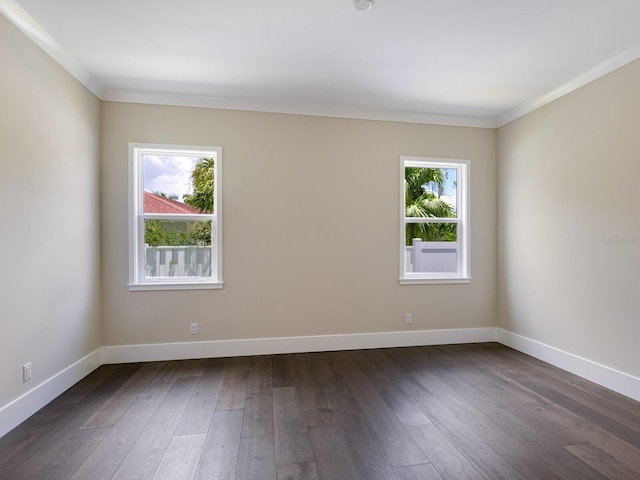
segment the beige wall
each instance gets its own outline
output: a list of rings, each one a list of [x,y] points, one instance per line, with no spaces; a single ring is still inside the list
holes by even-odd
[[[448,127],[192,108],[104,103],[102,121],[102,212],[104,345],[116,345],[328,334],[395,331],[405,329],[404,313],[413,313],[413,330],[495,326],[496,313],[496,159],[495,130],[489,129]],[[128,292],[127,202],[128,190],[128,142],[222,146],[224,171],[224,289],[216,291]],[[472,284],[398,286],[399,198],[399,157],[403,155],[461,158],[471,160]],[[196,337],[188,334],[188,323],[198,321],[201,333]]]
[[[637,61],[500,129],[498,133],[499,183],[499,296],[500,324],[503,328],[633,375],[640,376],[640,292],[638,278],[640,261],[640,61]]]
[[[98,171],[100,102],[0,14],[0,195],[2,215],[0,242],[0,406],[5,405],[101,346],[99,272],[99,192]],[[29,383],[22,383],[22,364],[32,362],[33,378]]]

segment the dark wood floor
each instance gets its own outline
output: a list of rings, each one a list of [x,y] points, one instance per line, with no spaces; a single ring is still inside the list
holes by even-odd
[[[0,479],[189,479],[296,480],[565,479],[640,479],[640,404],[498,344],[465,345],[247,357],[102,366],[0,440]]]

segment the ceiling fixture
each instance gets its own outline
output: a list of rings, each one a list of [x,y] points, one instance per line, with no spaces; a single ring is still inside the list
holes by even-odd
[[[373,0],[353,0],[353,3],[356,10],[362,11],[366,11],[370,9],[373,5]]]

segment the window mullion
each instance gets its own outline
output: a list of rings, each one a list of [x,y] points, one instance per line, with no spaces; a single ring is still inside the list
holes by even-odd
[[[460,224],[462,221],[458,218],[448,218],[426,217],[405,217],[405,223],[449,223]]]

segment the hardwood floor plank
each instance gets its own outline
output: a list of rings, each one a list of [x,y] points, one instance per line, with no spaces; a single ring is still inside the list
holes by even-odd
[[[351,458],[348,453],[349,450],[343,434],[340,428],[336,426],[316,426],[309,429],[310,438],[316,460],[315,462],[319,478],[323,480],[368,480],[360,476]]]
[[[406,372],[420,371],[424,365],[423,364],[423,357],[416,352],[416,347],[404,347],[400,348],[393,348],[387,349],[386,354],[398,365]]]
[[[468,370],[466,366],[442,357],[437,349],[429,352],[432,363],[429,370],[458,394],[464,397],[473,399],[473,406],[487,415],[502,428],[547,461],[562,479],[581,480],[599,480],[603,478],[601,474],[563,449],[563,445],[585,443],[584,438],[576,433],[561,430],[548,419],[538,415],[528,406],[524,407],[508,397],[500,398],[490,385],[480,383],[473,385],[464,378]]]
[[[454,345],[448,346],[450,351],[474,364],[477,372],[481,374],[486,381],[491,382],[501,389],[506,391],[518,400],[518,402],[534,405],[540,405],[553,403],[550,400],[525,387],[515,380],[504,374],[502,366],[497,364],[495,360],[495,356],[491,352],[496,349],[481,345]]]
[[[127,381],[108,401],[104,403],[92,417],[88,419],[82,427],[86,429],[95,428],[112,427],[122,417],[127,410],[146,388],[162,368],[164,364],[161,362],[153,362],[142,365]]]
[[[345,402],[340,410],[343,414],[340,424],[347,445],[349,457],[361,477],[367,480],[400,480],[398,473],[386,456],[384,445],[375,434],[371,425],[352,399],[344,397]]]
[[[518,432],[525,436],[530,432],[535,432],[537,437],[544,437],[545,442],[560,447],[570,444],[586,443],[584,437],[570,431],[560,431],[552,421],[544,417],[540,417],[530,405],[524,405],[507,392],[498,388],[476,372],[473,364],[467,360],[462,360],[449,354],[444,353],[439,346],[428,352],[431,363],[429,371],[455,391],[465,397],[474,399],[474,404],[477,408],[496,420],[511,432]],[[421,350],[427,353],[427,348]]]
[[[190,435],[194,434],[207,433],[212,418],[217,405],[222,386],[224,370],[224,361],[221,359],[214,359],[207,362],[201,375],[192,397],[176,430],[175,435]]]
[[[536,382],[558,392],[577,403],[635,431],[640,434],[640,402],[633,402],[629,404],[627,397],[607,389],[589,381],[533,358],[526,356],[506,347],[502,346],[496,351],[498,355],[513,366],[518,366],[514,376],[517,381],[523,379]]]
[[[348,387],[342,378],[334,370],[333,362],[318,363],[311,361],[307,363],[294,363],[294,379],[302,406],[304,422],[307,427],[321,425],[336,424],[338,420],[336,405],[339,397],[349,392]],[[336,390],[337,385],[341,385],[340,394]]]
[[[474,467],[443,434],[439,431],[434,424],[409,427],[409,431],[420,447],[424,452],[429,461],[442,475],[446,479],[473,480],[493,480],[490,478],[486,478],[479,472]]]
[[[312,352],[308,354],[309,358],[312,363],[333,363],[333,360],[330,352]]]
[[[400,476],[401,480],[443,480],[443,478],[432,464],[421,464],[409,466],[397,467],[397,470]]]
[[[631,426],[622,423],[596,409],[579,402],[564,394],[540,384],[522,379],[522,384],[548,398],[557,404],[617,437],[635,447],[640,449],[640,431]]]
[[[287,354],[280,355],[271,355],[273,387],[276,388],[294,386],[294,379],[291,356]]]
[[[499,426],[492,418],[476,408],[473,403],[473,399],[460,395],[436,377],[427,371],[413,373],[420,381],[425,383],[428,388],[472,430],[524,476],[532,479],[543,478],[547,480],[562,480],[561,476],[556,472],[543,456]]]
[[[345,440],[348,450],[348,456],[361,477],[368,480],[400,480],[396,471],[388,460],[384,450],[383,444],[379,439],[345,381],[344,390],[340,395],[333,395],[329,397],[332,410],[333,425],[341,426],[341,433]],[[320,381],[321,389],[324,381]]]
[[[238,470],[236,480],[277,480],[275,445],[275,438],[272,436],[262,436],[260,437],[254,437],[242,438],[240,442],[238,464]]]
[[[143,391],[139,394],[134,403],[160,403],[171,388],[178,375],[179,369],[179,363],[175,361],[170,362],[162,362],[162,367]]]
[[[392,382],[383,374],[375,370],[368,373],[373,385],[380,396],[404,426],[427,424],[431,422],[417,405],[417,400],[422,397],[409,398]],[[415,377],[414,382],[418,383]]]
[[[175,436],[172,438],[168,447],[152,480],[190,480],[194,478],[196,469],[206,438],[206,434],[192,434],[194,435]]]
[[[30,472],[24,477],[21,475],[27,473],[23,468],[7,477],[16,480],[23,478],[31,480],[65,480],[69,479],[100,442],[108,432],[108,429],[95,429],[90,431],[84,430],[75,430],[65,437],[59,438],[57,444],[48,451],[47,455],[39,458],[37,462],[31,461],[31,467],[37,467]]]
[[[374,430],[391,465],[396,466],[410,465],[422,463],[427,463],[425,456],[412,437],[377,392],[364,373],[356,363],[352,361],[342,363],[340,369],[361,409]]]
[[[22,452],[31,450],[30,446],[32,442],[45,436],[55,428],[59,417],[68,411],[68,407],[64,405],[60,406],[48,405],[36,413],[13,430],[9,432],[4,436],[0,438],[0,471],[2,471],[2,467],[6,464],[16,455]]]
[[[462,358],[446,346],[437,346],[437,350],[440,354],[440,365],[446,368],[436,369],[435,373],[447,381],[455,388],[460,391],[464,391],[466,395],[479,396],[481,400],[497,405],[504,411],[513,412],[513,416],[517,418],[519,422],[529,426],[535,426],[536,431],[544,434],[550,442],[554,442],[559,447],[569,444],[584,443],[585,439],[573,432],[559,431],[552,421],[535,413],[533,409],[526,405],[508,391],[500,388],[478,370],[474,362]]]
[[[203,375],[205,369],[210,364],[209,359],[190,359],[184,361],[179,371],[178,376],[197,376],[199,377]]]
[[[137,404],[131,406],[81,465],[71,478],[73,480],[110,480],[123,460],[137,440],[157,409],[159,404]]]
[[[590,444],[581,444],[579,445],[566,446],[565,449],[604,475],[607,479],[616,479],[625,480],[640,479],[640,473],[639,473],[628,468],[612,456]]]
[[[47,408],[53,408],[60,412],[55,422],[51,423],[47,429],[40,432],[32,441],[27,443],[24,448],[17,452],[2,466],[0,477],[13,478],[24,478],[25,471],[32,471],[31,476],[27,475],[27,478],[36,478],[37,471],[46,468],[48,462],[54,461],[57,450],[66,448],[66,443],[74,441],[82,424],[121,387],[131,373],[137,369],[139,365],[125,365],[120,368],[107,370],[112,373],[118,371],[118,375],[112,374],[106,375],[97,383],[93,377],[90,380],[91,388],[74,387],[68,391],[83,392],[79,397],[74,393],[72,397],[67,393],[64,402],[52,402]],[[76,398],[73,403],[69,403],[69,398]]]
[[[319,480],[315,462],[307,462],[307,463],[283,465],[279,465],[277,468],[277,480]]]
[[[320,363],[312,363],[311,369],[318,378],[319,381],[326,394],[331,397],[342,397],[351,395],[351,388],[344,376],[342,370],[342,364],[336,363],[332,362]]]
[[[88,375],[83,382],[79,382],[63,393],[50,403],[53,405],[71,405],[76,404],[83,399],[93,391],[105,383],[124,374],[126,375],[128,371],[139,366],[128,364],[130,365],[103,365]]]
[[[228,410],[243,409],[245,404],[251,357],[237,357],[227,359],[225,369],[222,386],[219,398],[216,406],[216,410]]]
[[[150,479],[156,471],[161,461],[184,412],[193,394],[198,378],[189,376],[176,378],[170,390],[165,396],[151,419],[145,427],[114,475],[112,480],[125,479]]]
[[[475,344],[189,360],[104,366],[0,439],[0,480],[101,480],[123,478],[210,480],[395,480],[462,479],[567,480],[640,479],[640,404],[496,343]]]
[[[214,413],[197,469],[196,468],[195,480],[235,480],[237,470],[238,454],[241,436],[243,409],[218,410]]]
[[[302,409],[296,387],[273,388],[274,415],[276,450],[277,465],[302,463],[314,460],[307,428],[304,423]]]
[[[438,429],[473,465],[485,477],[492,480],[505,479],[526,480],[507,462],[487,443],[480,438],[466,425],[459,419],[438,399],[434,397],[425,397],[418,400],[420,407]]]
[[[250,437],[274,435],[274,410],[272,384],[271,363],[270,357],[266,356],[252,358],[248,382],[242,433],[242,437]]]
[[[378,371],[381,375],[385,377],[409,398],[418,397],[431,396],[430,392],[398,364],[389,353],[389,349],[377,349],[373,350],[365,350],[361,352],[357,352],[357,355],[360,359],[360,364],[361,368],[369,373],[369,369]]]
[[[559,428],[577,431],[591,444],[595,447],[607,453],[626,466],[636,472],[640,475],[640,450],[606,431],[560,406],[556,405],[546,405],[535,407],[541,414],[551,418],[555,421]]]

